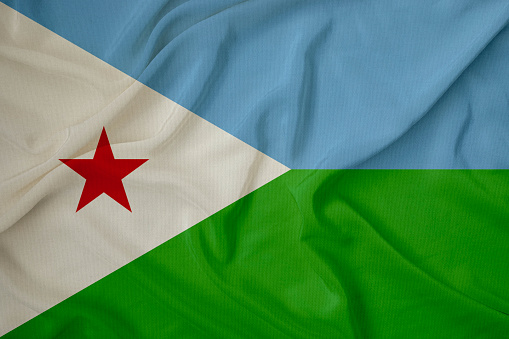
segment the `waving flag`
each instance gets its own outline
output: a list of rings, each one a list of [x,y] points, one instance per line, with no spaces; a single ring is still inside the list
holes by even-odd
[[[509,276],[509,76],[509,4],[505,1],[241,1],[1,1],[0,17],[0,333],[12,337],[101,336],[136,337],[325,337],[501,337],[509,333],[509,291],[505,286]]]

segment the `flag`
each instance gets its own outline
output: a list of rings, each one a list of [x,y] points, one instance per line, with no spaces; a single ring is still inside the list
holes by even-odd
[[[46,3],[2,0],[0,7],[0,115],[1,119],[0,224],[0,332],[8,337],[102,336],[137,337],[376,337],[502,337],[509,332],[509,295],[505,286],[509,253],[508,93],[509,5],[504,1],[431,1],[417,2],[282,1],[54,1]]]

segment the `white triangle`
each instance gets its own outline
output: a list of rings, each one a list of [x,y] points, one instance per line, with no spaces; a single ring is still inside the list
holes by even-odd
[[[169,239],[287,171],[286,167],[156,92],[1,3],[0,4],[0,289],[0,334],[5,333]],[[146,163],[123,180],[133,213],[131,213],[104,194],[75,214],[85,180],[60,162],[59,158],[92,158],[103,126],[105,125],[115,158],[149,158]]]

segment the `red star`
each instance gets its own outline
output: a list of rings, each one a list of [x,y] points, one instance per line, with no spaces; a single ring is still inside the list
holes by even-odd
[[[131,211],[127,196],[121,180],[148,160],[149,159],[115,159],[104,127],[103,128],[99,142],[94,155],[93,159],[59,159],[64,163],[84,178],[86,179],[85,184],[76,212],[85,206],[103,193],[105,193],[128,210]]]

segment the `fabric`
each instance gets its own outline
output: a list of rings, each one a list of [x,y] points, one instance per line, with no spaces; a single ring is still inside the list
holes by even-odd
[[[174,0],[55,0],[49,1],[1,0],[10,6],[273,158],[291,168],[509,168],[509,125],[508,104],[509,72],[506,57],[509,53],[509,3],[505,0],[380,0],[376,1],[286,0],[194,0],[190,1]]]
[[[5,333],[207,217],[286,171],[287,168],[166,98],[4,5],[0,4],[0,154],[0,293],[0,334]],[[104,125],[107,131],[115,158],[140,158],[149,160],[122,181],[132,208],[133,214],[104,194],[75,214],[85,181],[58,159],[92,159]]]
[[[507,288],[509,252],[509,171],[346,170],[342,171],[292,170],[80,292],[10,333],[6,338],[29,337],[35,332],[39,338],[67,337],[212,338],[505,338],[509,332],[509,292]]]
[[[509,3],[505,0],[378,1],[230,0],[86,0],[0,0],[0,336],[14,329],[7,337],[277,337],[319,338],[502,337],[509,333],[509,297],[506,290],[508,253],[509,85]],[[92,184],[89,173],[70,164],[91,164],[106,131],[112,151],[93,166]],[[149,159],[141,166],[124,177],[131,168],[114,169],[115,159]],[[105,166],[117,181],[113,190],[100,187]],[[86,181],[91,188],[82,201]]]

